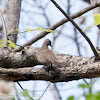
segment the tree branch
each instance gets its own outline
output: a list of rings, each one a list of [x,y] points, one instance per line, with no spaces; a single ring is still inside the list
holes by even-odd
[[[61,68],[57,68],[57,65],[52,64],[52,65],[55,69],[56,70],[51,70],[47,71],[45,68],[35,68],[31,66],[39,65],[43,65],[44,63],[39,61],[37,53],[40,48],[26,47],[25,46],[24,50],[23,50],[19,52],[12,52],[7,49],[3,48],[0,48],[0,65],[2,68],[1,67],[0,70],[0,77],[7,80],[14,81],[20,81],[37,80],[44,80],[54,82],[62,82],[76,80],[84,78],[90,78],[99,77],[100,75],[100,64],[99,60],[98,62],[95,61],[95,57],[85,57],[73,56],[65,54],[61,54],[57,52],[53,52],[55,55],[58,61],[62,65]],[[27,67],[28,68],[23,68],[23,67]],[[7,67],[5,68],[2,67]]]
[[[95,62],[97,63],[87,64],[89,65],[75,66],[71,67],[71,66],[64,68],[60,68],[58,73],[55,71],[51,71],[47,72],[44,68],[24,68],[14,69],[10,69],[0,68],[0,76],[5,79],[7,80],[14,81],[21,81],[36,80],[41,80],[50,81],[54,83],[57,82],[66,82],[74,80],[78,80],[84,78],[91,78],[100,77],[100,62]]]
[[[10,68],[19,68],[28,67],[32,67],[38,65],[48,65],[48,63],[46,62],[40,62],[39,59],[38,50],[39,52],[40,48],[26,47],[25,48],[25,49],[19,52],[12,52],[7,49],[3,48],[0,48],[0,65],[1,67]],[[56,57],[58,62],[61,63],[62,67],[61,65],[61,69],[63,67],[71,66],[75,66],[80,65],[80,66],[84,64],[92,63],[96,60],[94,58],[96,57],[91,58],[87,57],[71,56],[72,55],[61,54],[57,52],[53,52],[55,51],[52,52],[55,54],[55,58]],[[53,66],[57,67],[58,66],[53,64]]]
[[[51,0],[54,5],[64,14],[62,15],[66,15],[65,16],[76,28],[87,41],[89,44],[97,60],[100,59],[99,55],[91,41],[85,34],[81,29],[72,19],[59,5],[54,1],[56,0]]]
[[[50,32],[42,32],[36,36],[21,46],[14,50],[14,51],[18,51],[17,52],[21,50],[26,46],[28,46],[32,44],[38,40],[42,38],[48,34]],[[88,7],[82,10],[77,13],[74,14],[70,16],[72,19],[76,18],[89,11],[95,8],[100,6],[100,3],[96,3],[96,4],[88,6]],[[61,20],[55,24],[53,26],[49,27],[49,29],[54,30],[65,23],[69,21],[69,20],[65,18]]]

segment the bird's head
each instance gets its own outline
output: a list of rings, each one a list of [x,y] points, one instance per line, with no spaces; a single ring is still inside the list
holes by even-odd
[[[52,47],[51,42],[49,39],[46,39],[43,44],[43,45],[50,46]]]
[[[43,42],[45,42],[47,46],[51,46],[52,48],[51,41],[48,39],[47,39]]]

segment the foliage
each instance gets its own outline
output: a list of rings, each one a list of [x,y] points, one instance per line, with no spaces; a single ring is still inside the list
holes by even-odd
[[[16,49],[17,48],[15,44],[9,40],[8,41],[8,49],[12,50],[11,49],[11,48],[15,48]],[[0,47],[4,47],[4,43],[5,39],[1,39],[3,40],[0,40]]]
[[[100,100],[100,92],[98,92],[94,94],[90,94],[84,95],[85,99],[86,100]]]
[[[100,25],[100,14],[94,14],[92,15],[94,18],[94,23],[92,25],[85,28],[84,31],[88,30],[88,29],[94,25]]]
[[[41,31],[42,33],[42,31],[54,33],[54,31],[49,29],[43,29],[40,27],[34,29],[32,30],[28,28],[24,30],[27,32],[33,33],[31,32],[33,31]],[[17,47],[14,43],[9,40],[8,41],[8,49],[12,50],[11,49],[11,48],[15,48],[16,50]],[[5,39],[3,38],[4,39],[0,40],[0,47],[4,47],[4,43]],[[8,34],[14,33],[12,32],[19,32],[19,29],[17,29],[12,31]]]
[[[26,100],[34,100],[32,97],[31,98],[27,90],[25,89],[24,89],[21,94],[25,97],[28,99]]]
[[[100,14],[96,14],[92,15],[94,16],[94,21],[93,25],[100,25]]]
[[[83,83],[78,85],[79,88],[83,90],[83,94],[76,98],[75,96],[70,96],[65,100],[80,100],[81,97],[84,97],[85,99],[86,100],[100,100],[100,91],[94,93],[91,91],[90,93],[90,90],[92,90],[93,84],[90,79],[90,83]],[[92,84],[91,85],[91,83],[92,83]]]
[[[43,29],[40,27],[37,28],[32,30],[39,31],[41,31],[42,33],[42,31],[54,33],[54,31],[49,29]]]
[[[38,31],[43,32],[43,31],[47,32],[54,33],[54,31],[49,29],[44,29],[40,27],[36,28],[32,30],[28,28],[24,30],[26,31],[25,32],[33,33],[31,32],[33,31]],[[10,34],[14,32],[19,32],[20,33],[19,31],[21,30],[17,29],[15,30],[14,30],[8,33]],[[20,32],[22,33],[24,32]]]
[[[31,33],[31,30],[28,28],[26,29],[24,30]]]
[[[9,34],[14,32],[18,32],[19,30],[20,29],[15,29],[17,30],[14,30],[7,34]]]
[[[91,26],[89,26],[85,28],[84,31],[88,30]]]
[[[79,84],[78,87],[80,88],[84,88],[82,89],[86,88],[89,88],[89,86],[85,84]]]
[[[67,100],[74,100],[75,97],[73,96],[69,96]]]

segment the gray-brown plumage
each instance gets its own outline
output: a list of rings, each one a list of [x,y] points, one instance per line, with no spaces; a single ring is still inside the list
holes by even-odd
[[[51,46],[51,41],[48,39],[46,39],[43,44],[40,50],[38,51],[37,56],[40,63],[42,63],[47,66],[51,66],[54,65],[52,66],[56,65],[57,67],[61,67],[61,66],[57,61],[57,59],[54,54],[48,47],[49,46]]]

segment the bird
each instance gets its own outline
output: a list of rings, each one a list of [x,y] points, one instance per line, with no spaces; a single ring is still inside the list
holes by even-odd
[[[52,67],[53,64],[53,66],[56,65],[57,67],[61,67],[61,64],[58,62],[56,57],[52,51],[52,50],[49,49],[48,46],[52,46],[51,43],[52,42],[48,39],[46,39],[43,43],[42,47],[38,50],[38,55],[37,53],[38,60],[39,62],[48,67],[48,66],[51,67]]]

